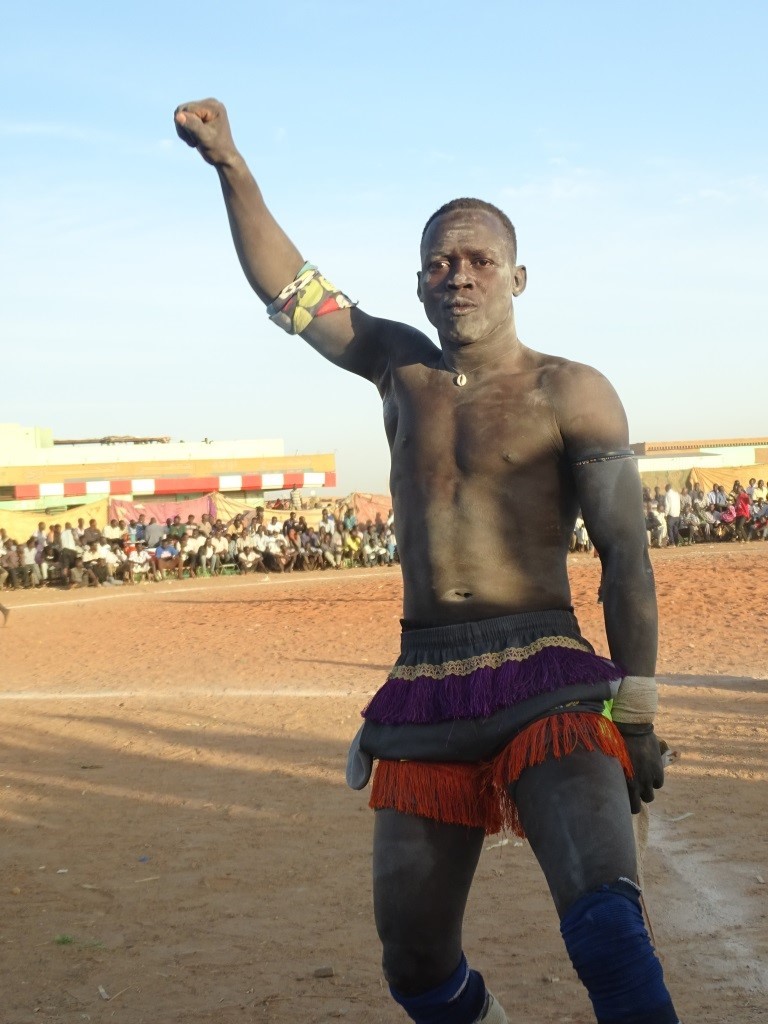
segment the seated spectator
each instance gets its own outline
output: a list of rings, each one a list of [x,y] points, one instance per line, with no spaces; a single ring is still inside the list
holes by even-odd
[[[12,588],[17,589],[22,585],[21,560],[15,541],[9,539],[5,541],[4,553],[0,558],[0,563],[6,571],[6,580],[9,580]]]
[[[247,543],[238,556],[239,569],[242,574],[254,573],[263,567],[263,559],[260,553],[255,550]]]
[[[185,534],[180,537],[178,542],[179,552],[179,563],[178,576],[182,580],[185,569],[189,574],[190,579],[196,577],[197,573],[197,547],[190,543],[192,538]]]
[[[220,575],[222,566],[227,562],[229,551],[229,547],[227,539],[222,531],[216,529],[212,535],[211,540],[211,544],[215,552],[216,562],[215,566],[211,571],[216,575]]]
[[[125,583],[133,584],[134,580],[133,569],[133,563],[121,545],[119,541],[114,541],[110,546],[109,550],[105,555],[105,559],[110,573],[110,577],[113,582],[118,581]],[[131,546],[133,552],[136,549]]]
[[[386,557],[386,548],[381,544],[373,523],[363,535],[362,542],[362,546],[363,564],[369,567],[383,564]]]
[[[362,539],[361,533],[355,525],[346,534],[343,539],[343,551],[344,557],[349,559],[352,564],[363,564]]]
[[[284,573],[292,571],[297,557],[297,552],[294,547],[290,547],[280,531],[269,536],[266,550],[263,557],[267,570]]]
[[[305,533],[301,538],[301,543],[307,558],[306,569],[317,569],[322,567],[323,561],[322,550],[319,536],[312,527],[309,527]]]
[[[96,577],[100,585],[104,585],[109,577],[109,573],[100,543],[96,540],[92,540],[83,551],[82,557],[83,567],[91,571]]]
[[[149,579],[156,580],[155,568],[151,557],[144,540],[138,539],[128,557],[132,564],[132,579],[135,581],[140,581],[145,577]]]
[[[338,558],[332,543],[334,532],[328,530],[322,525],[320,525],[318,534],[322,557],[325,564],[333,568],[337,569],[341,568],[341,548],[338,552]]]
[[[768,540],[768,499],[763,498],[755,502],[753,506],[752,519],[750,525],[750,535],[752,540]]]
[[[213,537],[207,536],[198,550],[198,567],[204,573],[208,573],[216,576],[219,565],[219,561]]]
[[[392,524],[387,526],[381,542],[386,546],[389,564],[391,565],[398,561],[397,544],[393,520]]]
[[[70,571],[66,589],[80,588],[91,586],[98,587],[102,585],[94,572],[84,564],[83,558],[78,554]]]
[[[161,541],[155,550],[156,570],[161,579],[165,579],[168,572],[174,572],[178,573],[180,566],[179,550],[170,537]]]
[[[37,548],[36,559],[43,585],[47,585],[51,582],[53,582],[57,572],[57,564],[56,555],[52,544],[48,544]]]

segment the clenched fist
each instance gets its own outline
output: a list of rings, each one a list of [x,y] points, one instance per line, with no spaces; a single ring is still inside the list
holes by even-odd
[[[182,104],[175,109],[174,116],[176,131],[180,138],[190,146],[197,149],[205,161],[215,166],[229,162],[238,155],[232,136],[226,110],[223,104],[213,98]]]

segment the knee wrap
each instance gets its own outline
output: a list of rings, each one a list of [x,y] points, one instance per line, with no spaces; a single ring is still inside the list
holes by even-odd
[[[582,897],[573,904],[561,921],[561,933],[574,968],[588,992],[599,1024],[680,1024],[664,983],[661,966],[655,955],[642,918],[638,888],[628,880],[620,879],[614,883]]]
[[[424,993],[414,996],[405,996],[390,987],[391,995],[416,1024],[474,1024],[478,1019],[484,1007],[486,996],[485,984],[481,975],[477,972],[469,969],[465,956],[463,954],[459,965],[454,973],[441,985]]]

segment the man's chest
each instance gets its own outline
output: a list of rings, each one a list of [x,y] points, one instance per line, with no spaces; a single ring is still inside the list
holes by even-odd
[[[563,445],[554,410],[546,395],[533,379],[516,376],[497,379],[473,380],[470,376],[463,388],[457,386],[449,373],[436,373],[399,379],[384,400],[384,420],[392,454],[393,470],[413,468],[426,475],[451,473],[484,474],[506,477],[528,472],[545,463],[552,465],[562,453]]]

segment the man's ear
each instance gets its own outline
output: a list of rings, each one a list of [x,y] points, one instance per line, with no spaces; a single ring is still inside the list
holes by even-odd
[[[421,290],[421,271],[417,271],[417,296],[419,301],[423,303],[423,298]]]
[[[525,289],[527,282],[527,268],[523,265],[518,265],[513,268],[512,283],[512,293],[513,297],[519,296]]]

